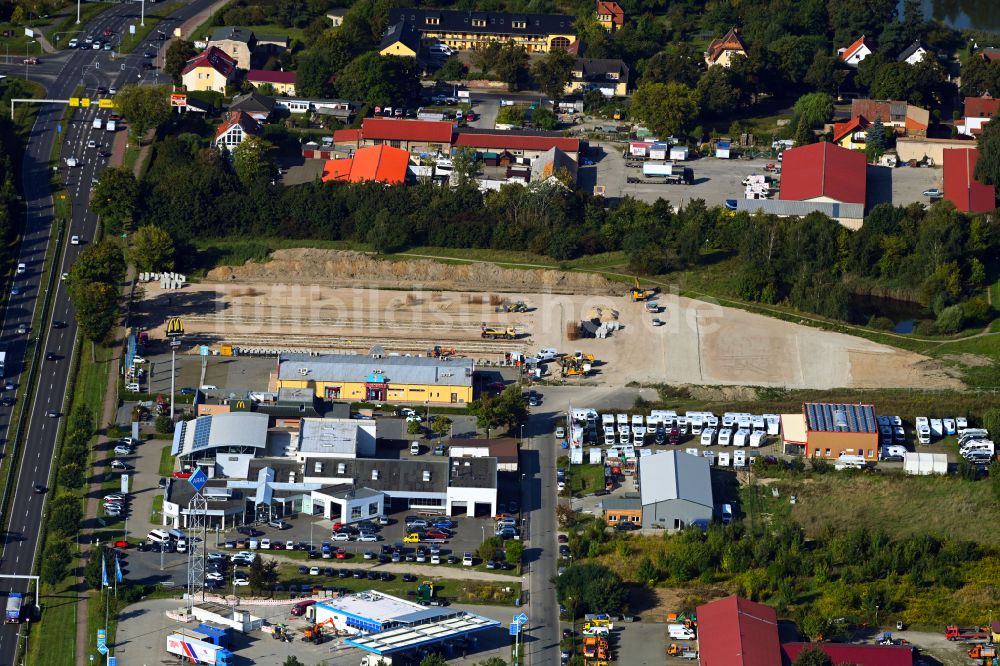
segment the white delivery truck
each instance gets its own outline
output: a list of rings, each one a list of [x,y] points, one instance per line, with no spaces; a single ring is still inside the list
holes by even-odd
[[[684,640],[694,640],[696,636],[694,629],[688,627],[683,624],[668,624],[668,634],[671,639]]]
[[[107,124],[106,125],[106,130],[109,132],[115,132],[117,129],[117,125],[115,120],[108,120]]]
[[[95,129],[100,129],[102,128],[103,122],[102,118],[98,117],[96,117],[93,121],[92,127]]]
[[[206,641],[198,640],[179,632],[168,635],[167,640],[167,652],[188,659],[193,663],[217,666],[232,666],[234,654],[222,647]]]

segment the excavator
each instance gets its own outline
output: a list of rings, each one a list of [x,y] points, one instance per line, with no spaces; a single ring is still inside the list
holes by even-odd
[[[303,640],[309,641],[319,645],[324,639],[324,635],[321,628],[326,625],[334,626],[333,618],[329,618],[321,623],[315,624],[311,629],[306,629],[303,633]]]
[[[631,298],[633,302],[644,301],[654,296],[656,293],[656,289],[642,289],[638,277],[634,277],[634,283],[631,292]]]

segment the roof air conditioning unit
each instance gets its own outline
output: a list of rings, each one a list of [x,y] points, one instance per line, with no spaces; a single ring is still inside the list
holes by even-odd
[[[309,374],[309,369],[305,367],[301,367],[298,371],[301,376],[305,376]]]
[[[431,479],[431,472],[427,470],[423,471],[423,481],[428,483]]]

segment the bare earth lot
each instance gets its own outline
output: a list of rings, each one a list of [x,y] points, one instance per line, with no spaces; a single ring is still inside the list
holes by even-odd
[[[792,388],[875,387],[947,388],[961,385],[927,357],[846,335],[819,330],[701,301],[661,293],[657,300],[662,309],[655,316],[645,312],[642,303],[631,303],[624,286],[593,274],[507,269],[488,264],[441,264],[428,261],[380,261],[358,253],[311,249],[277,250],[271,262],[214,269],[204,281],[175,291],[162,291],[156,283],[145,284],[143,323],[160,339],[167,317],[182,316],[186,332],[202,343],[324,351],[365,351],[377,343],[390,352],[425,353],[435,345],[456,349],[458,354],[491,360],[508,351],[533,352],[543,347],[592,353],[598,360],[595,374],[583,382],[617,387],[631,381],[703,384],[784,386]],[[567,324],[600,315],[606,320],[616,314],[622,327],[606,339],[568,340]],[[517,340],[484,341],[480,334],[482,325],[516,328]],[[496,303],[525,301],[528,313],[495,313]],[[657,315],[666,324],[655,328],[650,321]]]

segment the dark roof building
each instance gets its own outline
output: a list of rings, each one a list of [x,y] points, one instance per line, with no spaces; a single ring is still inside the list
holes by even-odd
[[[698,606],[697,611],[700,655],[699,660],[700,666],[776,666],[782,662],[776,613],[773,608],[734,595]]]
[[[240,111],[252,116],[255,120],[261,121],[265,120],[271,113],[275,106],[275,102],[274,98],[260,94],[254,91],[248,93],[234,96],[229,108],[230,113]]]
[[[421,35],[413,23],[400,20],[389,25],[384,34],[378,48],[379,52],[384,55],[394,54],[405,55],[412,55],[404,50],[397,49],[390,52],[391,47],[398,43],[410,50],[415,58],[420,53],[421,41]]]
[[[868,404],[820,403],[803,403],[806,432],[806,456],[814,458],[838,459],[844,456],[859,457],[867,461],[877,460],[879,432],[874,407]]]
[[[866,156],[861,152],[845,149],[827,142],[822,142],[785,150],[784,155],[779,199],[786,200],[849,203],[864,205],[866,201]]]
[[[850,664],[854,666],[913,666],[913,648],[904,646],[862,645],[819,642],[821,643],[786,643],[781,645],[783,666],[791,666],[801,651],[812,645],[816,645],[827,655],[831,658],[834,664]]]
[[[996,207],[996,186],[985,184],[977,180],[974,174],[976,165],[980,156],[980,151],[974,147],[965,149],[943,149],[944,187],[944,198],[953,203],[959,211],[970,213],[992,212]]]

